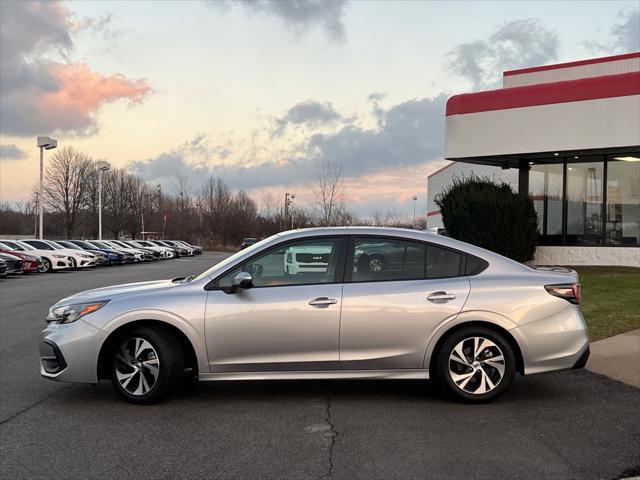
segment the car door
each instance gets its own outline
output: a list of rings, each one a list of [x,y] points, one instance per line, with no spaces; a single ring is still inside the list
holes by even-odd
[[[342,239],[338,237],[320,237],[283,243],[258,253],[215,280],[212,288],[208,293],[205,317],[205,334],[211,372],[288,371],[311,371],[339,369],[339,329],[342,286],[338,281],[342,279],[345,250],[341,247]],[[326,262],[322,269],[316,264],[299,263],[295,274],[285,270],[289,256],[301,249],[310,253],[318,251]],[[239,271],[247,271],[253,275],[253,288],[240,290],[235,293],[228,293],[233,278]]]
[[[460,312],[469,294],[470,286],[468,279],[460,274],[463,254],[458,252],[422,242],[386,237],[354,237],[350,243],[343,292],[340,337],[340,361],[342,369],[423,369],[424,356],[430,334],[437,325]]]

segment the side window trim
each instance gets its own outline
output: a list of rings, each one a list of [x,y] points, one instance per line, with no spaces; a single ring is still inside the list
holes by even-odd
[[[338,248],[338,256],[333,281],[320,283],[296,284],[291,284],[268,286],[269,285],[253,287],[256,288],[290,287],[300,286],[340,284],[344,282],[344,277],[346,269],[346,263],[345,259],[347,251],[347,235],[320,235],[322,236],[304,237],[284,241],[276,244],[268,248],[257,252],[242,261],[231,266],[205,285],[204,289],[208,291],[219,290],[223,290],[219,285],[220,280],[235,269],[244,265],[259,256],[265,255],[278,248],[301,241],[333,239],[337,240]]]

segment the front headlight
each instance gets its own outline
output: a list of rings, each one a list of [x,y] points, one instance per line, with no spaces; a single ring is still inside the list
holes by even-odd
[[[65,324],[72,323],[86,315],[87,315],[96,311],[103,307],[109,301],[87,303],[56,306],[50,308],[46,319],[47,323],[54,322]]]
[[[64,255],[57,254],[53,254],[51,255],[55,258],[63,259],[64,258],[68,258]]]

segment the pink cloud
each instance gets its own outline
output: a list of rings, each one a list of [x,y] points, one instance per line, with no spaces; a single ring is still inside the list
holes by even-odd
[[[128,100],[131,105],[141,102],[152,90],[146,80],[131,80],[120,74],[105,76],[93,71],[85,64],[80,63],[64,64],[54,63],[49,65],[48,69],[51,76],[57,80],[59,89],[43,93],[41,103],[47,115],[64,117],[62,124],[71,129],[81,129],[90,126],[94,123],[94,116],[103,104],[123,99]]]

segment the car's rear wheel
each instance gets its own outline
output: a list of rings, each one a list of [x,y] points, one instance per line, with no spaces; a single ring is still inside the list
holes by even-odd
[[[184,370],[184,359],[180,345],[174,336],[166,332],[146,327],[140,327],[125,335],[116,343],[112,358],[111,376],[112,382],[121,395],[130,402],[140,404],[150,404],[158,402],[166,398],[181,382]]]
[[[489,328],[483,327],[466,327],[451,334],[443,343],[438,353],[436,368],[438,381],[454,399],[470,403],[481,403],[495,399],[509,388],[514,378],[516,367],[516,359],[512,348],[507,340],[499,333]]]

